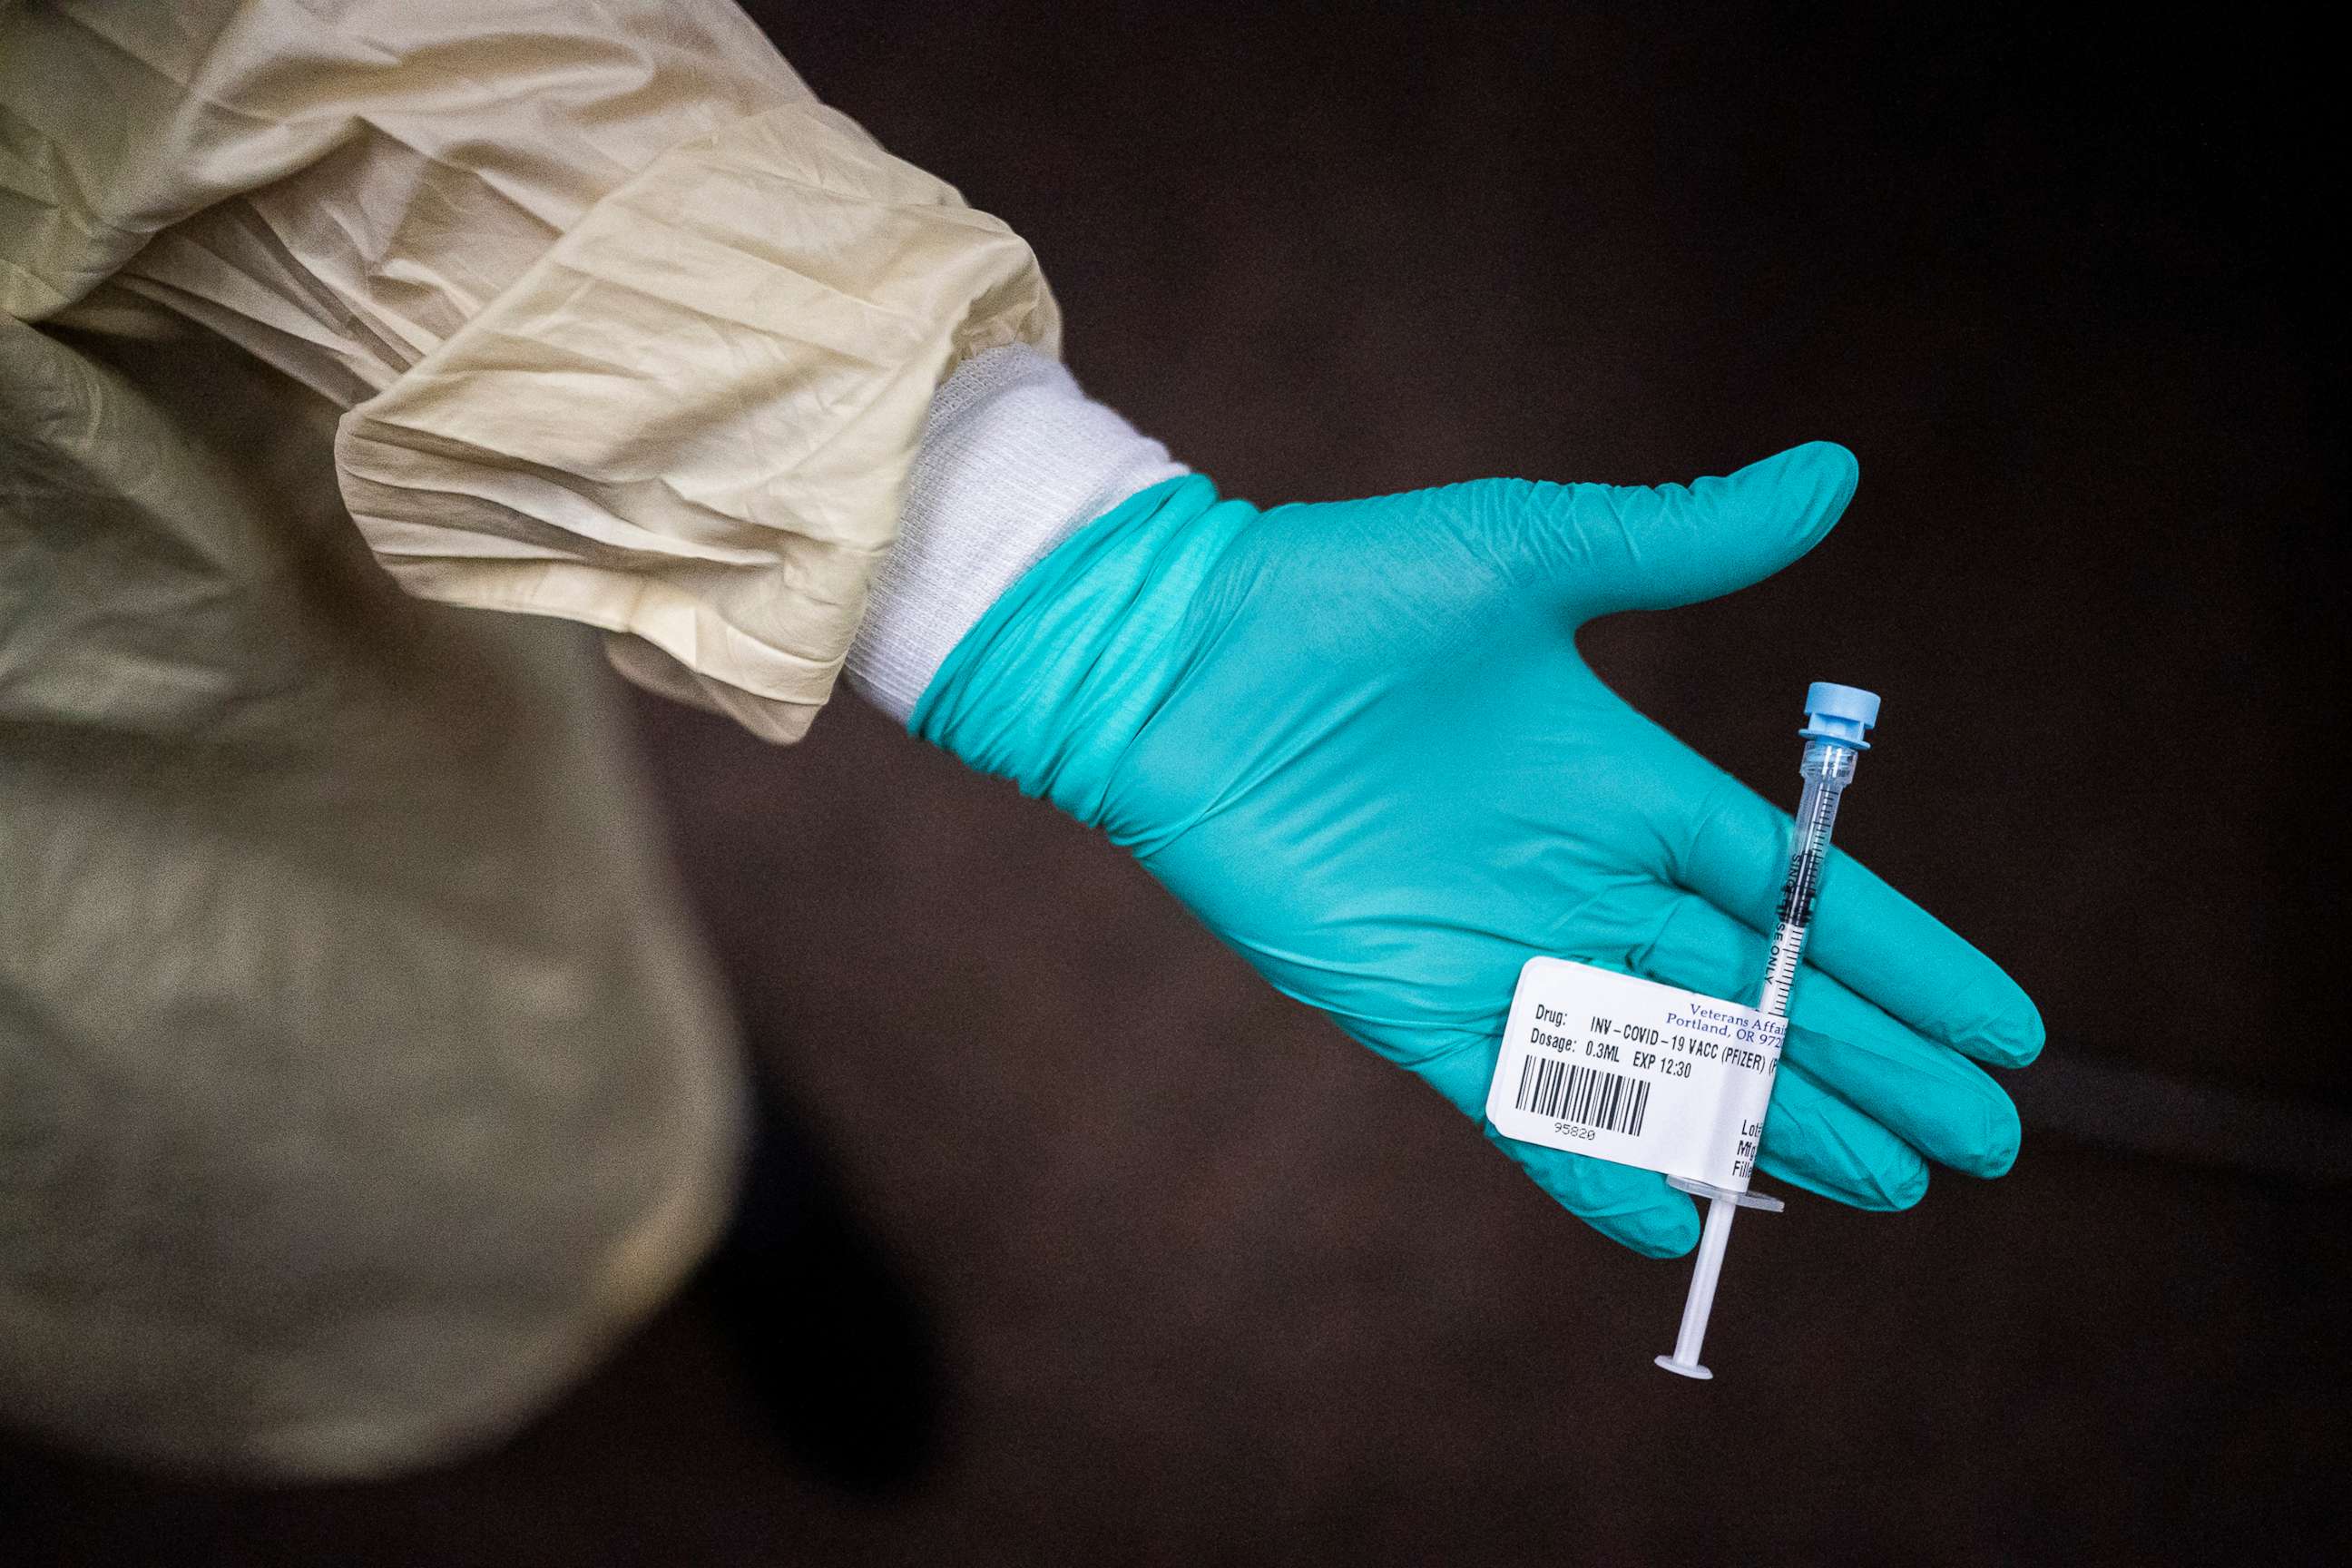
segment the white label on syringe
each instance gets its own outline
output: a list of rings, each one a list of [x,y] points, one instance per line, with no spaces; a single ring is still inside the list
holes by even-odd
[[[1536,957],[1522,967],[1486,1107],[1488,1120],[1506,1136],[1736,1190],[1747,1189],[1787,1026],[1751,1007],[1581,963]]]

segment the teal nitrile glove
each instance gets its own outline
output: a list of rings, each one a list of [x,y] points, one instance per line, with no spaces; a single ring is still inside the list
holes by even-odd
[[[951,651],[914,710],[914,732],[1107,831],[1269,980],[1479,1119],[1518,969],[1531,954],[1568,956],[1736,1000],[1753,997],[1786,864],[1788,816],[1615,697],[1579,657],[1573,633],[1595,616],[1699,602],[1759,581],[1822,538],[1852,496],[1857,468],[1843,447],[1815,443],[1685,489],[1486,480],[1360,501],[1256,509],[1192,476],[1153,486],[1082,529],[1013,584]],[[1906,1208],[1924,1194],[1929,1160],[1984,1177],[2006,1172],[2018,1150],[2019,1121],[2000,1088],[1968,1058],[2013,1067],[2032,1059],[2043,1037],[2034,1005],[1995,964],[1850,858],[1836,856],[1826,871],[1759,1165],[1784,1181],[1865,1208]],[[1688,1250],[1700,1230],[1694,1205],[1654,1173],[1498,1138],[1546,1192],[1609,1236],[1653,1256]]]

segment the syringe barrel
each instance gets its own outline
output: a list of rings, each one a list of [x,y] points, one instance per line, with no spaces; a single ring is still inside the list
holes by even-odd
[[[1800,967],[1842,793],[1853,776],[1860,750],[1834,740],[1808,737],[1800,767],[1805,784],[1792,828],[1790,860],[1757,1006],[1768,1016],[1784,1017]]]
[[[1801,773],[1810,782],[1817,781],[1827,789],[1839,792],[1853,780],[1860,752],[1855,747],[1820,738],[1808,738],[1801,764]]]

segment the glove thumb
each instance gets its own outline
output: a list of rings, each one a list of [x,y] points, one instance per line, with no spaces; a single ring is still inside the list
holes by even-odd
[[[1835,443],[1812,441],[1742,468],[1729,476],[1653,488],[1583,484],[1545,488],[1549,526],[1537,530],[1545,579],[1558,586],[1581,620],[1620,610],[1668,608],[1709,599],[1759,582],[1803,555],[1833,527],[1855,490],[1859,466],[1852,453]]]

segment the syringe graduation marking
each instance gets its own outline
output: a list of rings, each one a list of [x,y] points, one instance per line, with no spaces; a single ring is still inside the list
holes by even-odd
[[[1814,775],[1810,765],[1796,827],[1790,864],[1778,911],[1759,1009],[1769,1016],[1783,1017],[1801,962],[1843,782],[1830,786]]]

